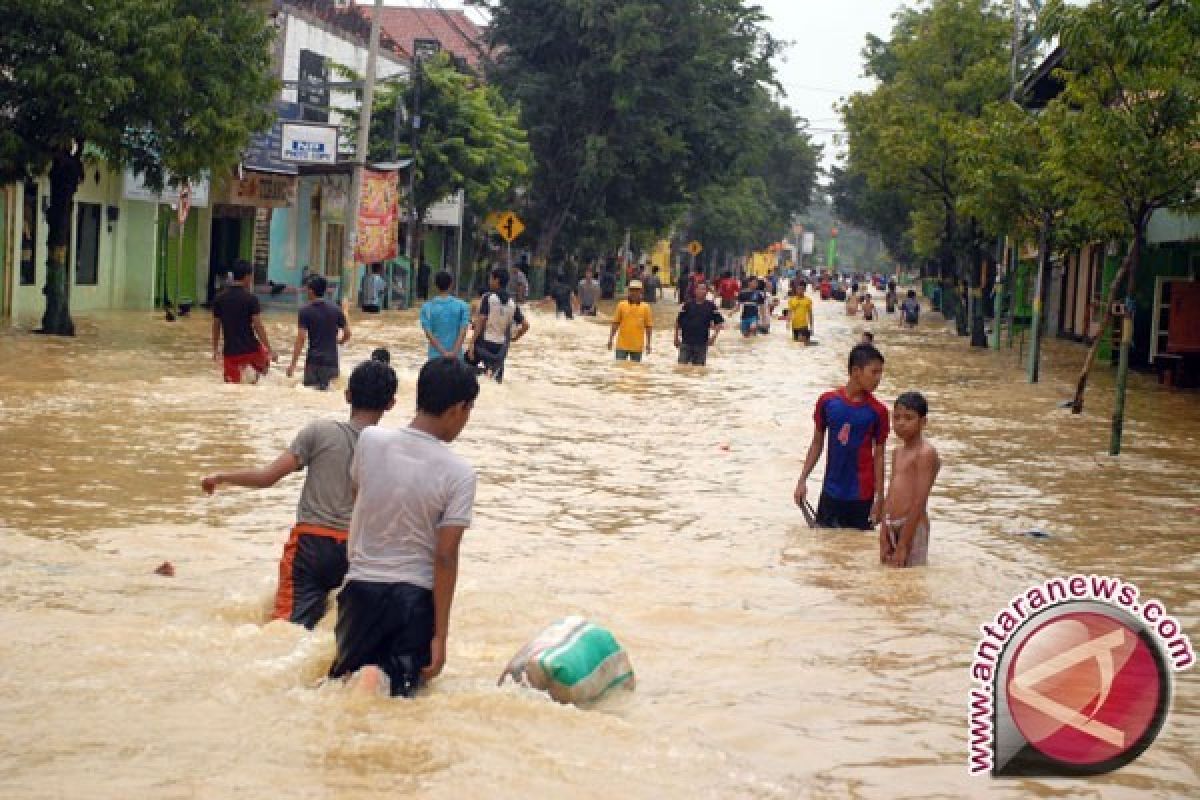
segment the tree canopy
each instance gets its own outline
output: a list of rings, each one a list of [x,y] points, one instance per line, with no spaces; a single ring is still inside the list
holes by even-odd
[[[160,187],[167,173],[182,181],[236,163],[250,135],[272,123],[267,105],[276,87],[271,71],[271,36],[263,6],[232,0],[43,0],[6,4],[5,23],[0,29],[0,125],[0,180],[19,180],[50,172],[51,189],[47,231],[49,250],[43,331],[73,334],[66,290],[65,252],[69,234],[72,199],[82,175],[84,148],[114,165],[128,165],[146,174],[148,184]]]
[[[603,230],[637,229],[662,231],[678,220],[694,193],[730,181],[764,89],[773,79],[771,60],[781,46],[764,30],[762,10],[731,0],[475,0],[488,8],[493,22],[488,32],[498,55],[489,75],[519,105],[536,161],[527,202],[541,257],[549,256],[557,243],[567,249]]]
[[[417,143],[413,204],[420,221],[431,206],[462,188],[476,213],[495,210],[506,204],[531,169],[531,155],[524,130],[520,127],[517,109],[506,102],[496,87],[480,84],[478,80],[457,70],[446,53],[440,53],[433,60],[421,62],[422,78],[420,101],[421,128]],[[413,108],[415,86],[411,81],[385,86],[373,111],[370,158],[379,161],[389,158],[395,132],[396,102],[409,111]],[[412,157],[412,141],[409,126],[402,126],[399,136],[399,156]]]

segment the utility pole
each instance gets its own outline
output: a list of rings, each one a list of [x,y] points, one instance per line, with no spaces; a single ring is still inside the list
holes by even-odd
[[[989,344],[991,349],[999,351],[1001,339],[1000,331],[1003,314],[1003,306],[1009,283],[1015,276],[1015,256],[1010,269],[1005,257],[1005,241],[1010,237],[1000,236],[997,244],[996,261],[996,278],[994,282],[993,301],[993,327]],[[1021,39],[1022,17],[1021,0],[1013,0],[1013,28],[1010,59],[1010,83],[1009,100],[1015,102],[1017,91],[1017,74]],[[1015,251],[1019,246],[1017,242],[1010,242],[1009,246]],[[1003,281],[1001,278],[1000,269],[1003,264],[1006,268]]]
[[[1028,367],[1028,379],[1030,383],[1038,383],[1040,375],[1040,347],[1043,325],[1043,310],[1046,294],[1046,285],[1050,276],[1050,253],[1053,219],[1051,212],[1046,211],[1043,215],[1039,253],[1039,260],[1032,313],[1030,336],[1031,340]]]
[[[355,252],[358,235],[357,227],[363,174],[368,154],[370,126],[372,115],[380,33],[380,22],[383,11],[383,0],[375,0],[371,21],[366,70],[363,93],[363,101],[360,112],[351,189],[348,206],[347,232],[343,261],[341,295],[343,301],[357,299],[357,288],[355,262]],[[350,283],[347,287],[347,275]]]
[[[420,102],[423,68],[419,49],[415,47],[412,66],[414,95],[411,117],[411,140],[412,158],[409,166],[408,189],[408,200],[409,208],[405,250],[409,265],[411,281],[415,284],[417,277],[417,271],[414,259],[417,218],[415,203],[415,176],[417,168],[417,152],[421,123]]]

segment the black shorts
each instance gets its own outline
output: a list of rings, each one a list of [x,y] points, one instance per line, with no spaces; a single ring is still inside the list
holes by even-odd
[[[706,366],[707,344],[689,344],[684,342],[680,344],[678,356],[678,363],[684,365],[691,365]]]
[[[328,594],[342,584],[348,568],[347,555],[346,532],[299,522],[292,530],[284,549],[279,568],[279,578],[272,619],[283,619],[310,629],[314,628],[326,613]]]
[[[583,316],[597,316],[597,310],[595,305],[581,305],[580,310],[580,314]]]
[[[845,528],[865,530],[871,530],[870,512],[873,504],[872,500],[842,500],[834,498],[823,492],[820,497],[816,515],[817,527],[832,528]]]
[[[381,309],[379,305],[363,305],[361,308],[363,312],[370,313],[380,313]]]
[[[793,339],[796,341],[811,339],[811,332],[809,328],[805,327],[793,328],[792,331]]]
[[[432,590],[405,583],[381,583],[350,580],[338,595],[338,617],[335,629],[337,654],[329,672],[330,679],[349,675],[368,665],[376,665],[389,676],[391,696],[411,697],[419,687],[421,669],[431,664],[431,644],[434,632],[434,606]]]
[[[326,366],[306,363],[304,370],[303,385],[307,387],[315,387],[322,390],[328,389],[332,381],[338,377],[340,369],[336,366]]]
[[[507,345],[495,343],[481,339],[474,343],[474,358],[467,358],[468,363],[482,368],[492,373],[493,376],[499,383],[502,379],[505,359],[507,354]]]

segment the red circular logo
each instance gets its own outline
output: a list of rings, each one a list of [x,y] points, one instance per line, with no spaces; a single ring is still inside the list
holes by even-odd
[[[1012,719],[1027,742],[1043,754],[1061,763],[1084,768],[1100,765],[1142,751],[1156,735],[1168,689],[1161,672],[1157,653],[1139,632],[1118,619],[1102,613],[1081,611],[1065,614],[1044,623],[1024,639],[1011,662],[1005,681]]]

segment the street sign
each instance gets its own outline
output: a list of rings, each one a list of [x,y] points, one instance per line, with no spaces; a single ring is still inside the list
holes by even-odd
[[[703,250],[703,246],[697,241],[692,240],[687,246],[687,251],[693,256],[697,256]]]
[[[501,213],[496,223],[496,230],[506,241],[510,243],[518,237],[526,228],[518,216],[510,211]]]

